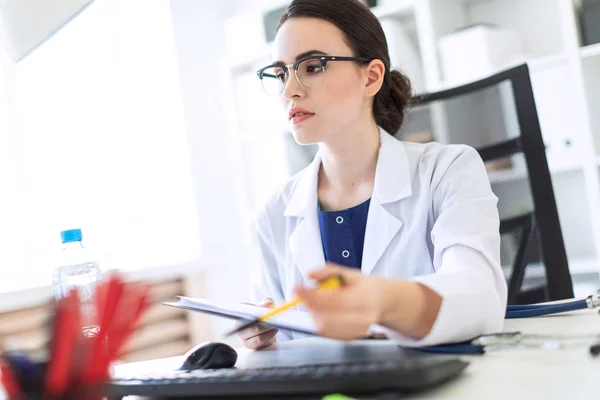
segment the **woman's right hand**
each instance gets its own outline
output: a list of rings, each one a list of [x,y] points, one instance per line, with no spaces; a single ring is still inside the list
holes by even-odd
[[[252,350],[256,350],[273,345],[276,341],[276,334],[279,333],[277,329],[266,328],[256,325],[238,332],[238,335],[244,344],[244,346]],[[274,301],[270,298],[266,298],[257,306],[269,308],[274,308]]]

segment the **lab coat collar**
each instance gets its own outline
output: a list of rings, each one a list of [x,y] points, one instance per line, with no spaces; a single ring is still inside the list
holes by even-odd
[[[402,222],[388,211],[383,205],[408,197],[412,194],[409,163],[404,145],[380,128],[380,147],[376,170],[373,193],[370,204],[363,249],[362,270],[363,274],[370,274],[383,253],[402,226]],[[318,219],[318,204],[317,187],[321,158],[318,151],[313,161],[300,175],[289,199],[284,215],[303,218],[291,235],[289,241],[289,248],[305,281],[309,281],[307,276],[312,270],[322,267],[325,263]]]
[[[408,197],[412,194],[409,164],[404,144],[396,139],[380,127],[380,146],[374,184],[373,197],[381,204],[387,204]],[[316,153],[315,158],[300,175],[291,195],[284,213],[285,216],[305,217],[316,212],[317,208],[317,188],[319,171],[321,163],[320,151]]]
[[[380,128],[380,138],[381,142],[375,176],[373,197],[377,199],[380,204],[385,204],[397,201],[410,196],[412,193],[412,186],[410,176],[410,170],[408,158],[404,144]]]

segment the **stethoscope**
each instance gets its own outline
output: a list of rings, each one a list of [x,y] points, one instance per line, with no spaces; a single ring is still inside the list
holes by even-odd
[[[469,341],[445,345],[427,346],[416,349],[432,353],[457,354],[483,354],[487,352],[499,350],[521,348],[534,348],[548,350],[555,350],[567,347],[568,342],[576,343],[583,340],[588,341],[593,340],[597,342],[589,347],[590,354],[594,357],[600,355],[600,334],[574,335],[542,334],[526,334],[519,331],[515,332],[502,332],[482,335]],[[529,305],[509,305],[505,315],[505,319],[524,318],[548,315],[583,309],[592,309],[600,307],[600,289],[596,294],[586,297],[588,298],[560,303],[546,304],[542,303]]]
[[[523,318],[540,316],[553,314],[584,309],[592,309],[600,307],[600,289],[596,294],[588,296],[586,299],[575,300],[563,303],[545,304],[544,303],[527,305],[511,305],[507,306],[507,310],[505,315],[505,319]]]

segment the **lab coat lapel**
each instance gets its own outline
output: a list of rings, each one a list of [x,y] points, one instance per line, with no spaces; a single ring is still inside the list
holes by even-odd
[[[291,197],[285,210],[285,216],[302,218],[290,236],[288,243],[290,252],[296,263],[305,282],[309,281],[308,275],[311,271],[325,266],[325,259],[322,245],[320,229],[318,218],[318,202],[317,191],[318,175],[321,162],[318,152],[314,160],[299,178]]]
[[[363,274],[370,275],[378,261],[391,241],[398,232],[402,226],[403,222],[388,212],[382,204],[374,197],[370,204],[363,248],[362,269]]]
[[[289,245],[290,251],[294,258],[302,276],[305,282],[309,282],[308,275],[311,271],[325,266],[325,259],[322,246],[319,223],[316,217],[309,216],[303,219],[291,236],[289,240]]]
[[[401,228],[403,223],[398,216],[393,215],[384,205],[395,202],[412,195],[409,164],[406,150],[403,144],[380,128],[381,143],[376,170],[373,194],[369,208],[363,248],[362,272],[367,275],[371,274],[382,255]]]

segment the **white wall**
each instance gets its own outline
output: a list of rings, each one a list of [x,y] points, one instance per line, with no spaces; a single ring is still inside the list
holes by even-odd
[[[224,0],[223,3],[230,4],[234,3],[232,8],[232,12],[236,14],[240,14],[250,12],[260,12],[269,10],[288,5],[292,0]]]
[[[233,117],[229,115],[226,100],[226,69],[220,65],[225,58],[225,39],[223,31],[223,22],[233,12],[230,1],[171,0],[171,5],[176,45],[179,57],[180,73],[191,157],[192,169],[201,236],[203,275],[206,280],[206,296],[216,299],[247,300],[248,230],[240,221],[244,220],[241,214],[243,199],[241,167],[232,145],[228,119]],[[216,318],[212,321],[218,333],[231,326],[231,322]]]

